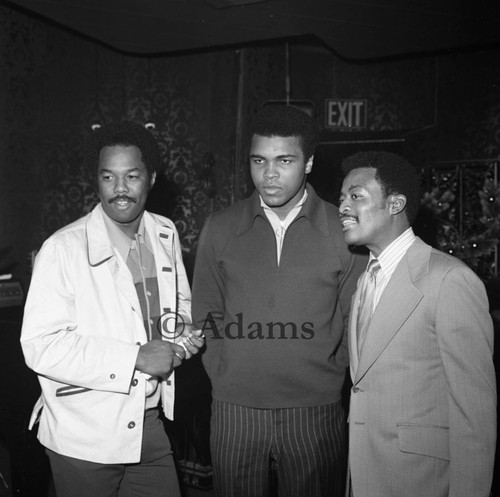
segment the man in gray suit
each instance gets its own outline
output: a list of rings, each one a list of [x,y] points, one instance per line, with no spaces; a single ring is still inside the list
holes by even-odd
[[[434,249],[415,236],[411,227],[419,207],[419,178],[413,166],[396,154],[384,152],[361,152],[347,159],[346,164],[349,171],[343,183],[339,208],[345,240],[349,244],[366,246],[371,252],[367,270],[360,278],[352,303],[349,334],[352,386],[349,421],[349,463],[352,497],[486,497],[490,495],[496,441],[496,384],[493,363],[493,331],[484,285],[468,267],[454,257]]]

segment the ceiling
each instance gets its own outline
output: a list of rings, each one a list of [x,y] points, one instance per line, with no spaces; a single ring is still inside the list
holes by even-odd
[[[432,52],[500,45],[500,0],[224,0],[12,0],[3,4],[40,16],[120,51],[149,55],[247,45],[255,42],[306,37],[317,39],[340,56],[351,59],[367,59],[393,57]]]

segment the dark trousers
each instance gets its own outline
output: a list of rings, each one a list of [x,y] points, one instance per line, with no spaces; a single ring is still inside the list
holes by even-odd
[[[214,400],[212,407],[211,434],[211,449],[214,478],[214,492],[217,497],[343,497],[345,485],[346,465],[346,426],[344,412],[340,401],[330,405],[300,408],[258,409],[240,406]]]
[[[170,443],[157,409],[146,411],[145,418],[143,442],[140,462],[135,464],[100,464],[64,456],[47,449],[46,450],[50,463],[57,497],[180,497],[180,491]]]

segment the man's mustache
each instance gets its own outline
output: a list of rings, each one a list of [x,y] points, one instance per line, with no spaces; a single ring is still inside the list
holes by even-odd
[[[136,203],[136,201],[134,198],[124,195],[119,195],[110,199],[108,202],[111,204],[117,201],[127,201],[131,202]]]

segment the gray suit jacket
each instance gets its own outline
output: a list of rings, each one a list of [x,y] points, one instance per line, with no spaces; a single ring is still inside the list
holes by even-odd
[[[496,435],[496,387],[493,363],[493,328],[484,286],[477,276],[459,260],[432,248],[417,238],[399,264],[383,293],[373,316],[361,353],[358,358],[356,339],[356,326],[359,296],[357,291],[353,297],[349,334],[352,387],[349,422],[349,464],[354,497],[488,497],[492,480]]]

